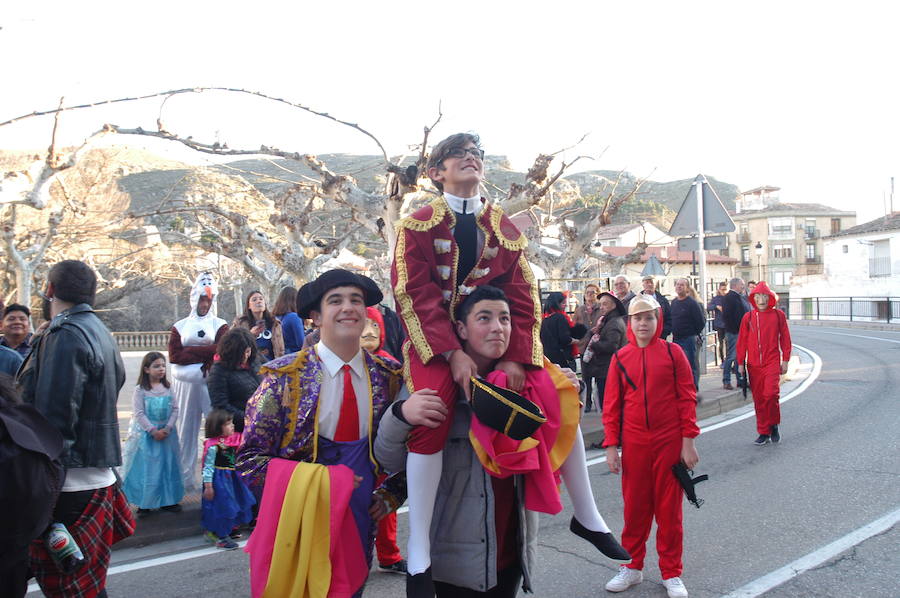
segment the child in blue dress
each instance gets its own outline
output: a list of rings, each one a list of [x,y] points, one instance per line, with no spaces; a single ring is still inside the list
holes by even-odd
[[[138,382],[134,390],[132,423],[123,454],[124,491],[130,503],[138,505],[138,516],[144,516],[154,509],[161,509],[172,512],[180,512],[184,491],[180,473],[178,436],[175,428],[178,412],[178,405],[173,399],[166,376],[166,359],[160,352],[150,352],[145,355],[142,361]]]
[[[257,501],[235,470],[235,457],[237,448],[241,442],[241,433],[236,433],[231,413],[220,409],[213,409],[207,417],[205,430],[207,439],[205,443],[202,464],[203,495],[202,508],[202,523],[207,539],[215,543],[215,547],[227,550],[237,549],[237,545],[233,540],[241,537],[236,529],[238,525],[250,523],[253,518],[252,507]]]

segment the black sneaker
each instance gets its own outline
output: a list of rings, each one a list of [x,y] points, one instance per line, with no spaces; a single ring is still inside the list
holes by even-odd
[[[173,513],[178,513],[182,511],[183,509],[181,505],[179,504],[175,504],[173,505],[161,506],[161,510],[167,511]]]
[[[238,540],[243,538],[243,533],[236,528],[231,531],[228,537],[234,540]]]
[[[770,437],[771,442],[776,444],[780,442],[781,438],[779,430],[777,425],[772,426]]]
[[[402,559],[394,563],[387,565],[383,565],[379,564],[379,570],[386,572],[392,573],[405,574],[407,573],[407,564],[406,560]]]
[[[757,446],[762,446],[770,442],[770,435],[760,434],[753,444]]]

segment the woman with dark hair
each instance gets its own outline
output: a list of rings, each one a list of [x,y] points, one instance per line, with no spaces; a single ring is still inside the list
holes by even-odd
[[[289,286],[282,289],[278,296],[274,307],[272,313],[281,322],[285,353],[293,353],[298,351],[303,347],[304,337],[304,333],[303,322],[295,312],[296,306],[297,292],[295,288]]]
[[[249,330],[256,340],[256,345],[263,361],[268,361],[284,355],[285,350],[281,322],[269,312],[266,300],[261,291],[255,290],[250,292],[245,301],[245,312],[233,322],[232,328],[239,327]]]
[[[207,381],[212,408],[224,410],[232,415],[236,432],[242,432],[244,427],[244,411],[247,401],[256,390],[261,380],[258,372],[261,364],[256,340],[246,328],[236,327],[229,330],[219,342],[216,354],[217,358],[212,367]]]
[[[586,332],[586,327],[582,325],[575,325],[564,310],[565,298],[562,292],[550,292],[547,297],[544,304],[543,315],[540,331],[540,337],[543,347],[545,356],[552,362],[561,367],[566,367],[574,371],[576,367],[573,346]]]

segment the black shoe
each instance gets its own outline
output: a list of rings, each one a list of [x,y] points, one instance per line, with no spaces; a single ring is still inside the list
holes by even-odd
[[[161,506],[161,510],[167,511],[173,513],[178,513],[182,511],[183,510],[181,505],[179,504],[175,504],[173,505]]]
[[[771,430],[770,437],[772,443],[775,444],[779,443],[781,439],[780,433],[777,425],[773,425]]]
[[[582,525],[575,517],[572,517],[570,524],[570,531],[576,535],[590,542],[603,554],[612,560],[621,561],[631,561],[631,556],[619,543],[611,533],[605,533],[589,530]]]
[[[139,508],[137,511],[137,517],[142,519],[151,516],[154,512],[150,509]]]
[[[230,538],[233,540],[243,539],[243,534],[236,528],[235,527],[229,535],[229,539]]]
[[[390,573],[407,574],[407,564],[406,560],[402,559],[395,563],[386,565],[379,564],[379,570]]]
[[[415,575],[406,574],[406,598],[435,598],[435,590],[431,575],[431,568],[429,567],[426,571]]]
[[[769,435],[761,434],[760,434],[753,444],[757,446],[762,446],[770,442],[770,438]]]

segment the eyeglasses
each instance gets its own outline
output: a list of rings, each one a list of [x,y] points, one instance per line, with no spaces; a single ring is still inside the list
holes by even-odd
[[[469,154],[482,161],[484,157],[484,152],[481,148],[473,147],[464,148],[462,147],[456,147],[448,150],[446,157],[457,158],[465,158]]]

